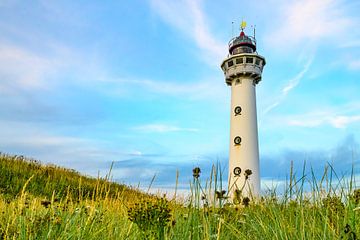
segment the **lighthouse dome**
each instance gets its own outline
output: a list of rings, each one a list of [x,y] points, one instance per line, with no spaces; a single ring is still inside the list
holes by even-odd
[[[229,53],[232,55],[244,53],[252,53],[256,51],[256,41],[254,37],[248,36],[242,31],[241,31],[240,35],[234,38],[229,41]]]

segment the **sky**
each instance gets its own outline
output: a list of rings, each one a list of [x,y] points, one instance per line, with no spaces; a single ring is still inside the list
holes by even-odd
[[[155,175],[154,188],[172,189],[179,171],[179,187],[187,188],[194,167],[200,166],[204,180],[209,174],[212,164],[220,164],[226,179],[229,143],[230,105],[230,88],[226,85],[220,64],[228,55],[227,43],[230,39],[239,34],[239,25],[243,19],[247,22],[246,34],[251,34],[256,26],[257,52],[266,58],[262,81],[256,86],[261,175],[263,189],[283,181],[289,174],[290,162],[294,164],[295,171],[301,171],[304,162],[320,176],[326,164],[330,163],[339,174],[349,174],[353,165],[356,171],[360,171],[360,33],[360,2],[355,0],[300,0],[232,1],[180,0],[176,1],[154,0],[109,1],[34,1],[0,0],[0,151],[9,154],[24,155],[41,161],[71,168],[90,176],[105,175],[113,162],[112,179],[121,183],[146,187]]]

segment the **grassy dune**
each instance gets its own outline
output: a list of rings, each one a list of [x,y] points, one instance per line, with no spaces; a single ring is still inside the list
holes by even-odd
[[[32,195],[46,198],[47,199],[53,198],[60,199],[67,197],[79,200],[108,195],[114,197],[120,194],[126,197],[132,198],[133,196],[142,195],[138,190],[127,187],[123,185],[109,182],[107,177],[97,179],[84,176],[74,170],[60,167],[53,165],[44,165],[36,160],[26,158],[22,156],[12,156],[0,153],[0,193],[4,199],[13,199],[21,194],[21,193],[26,183],[26,191]]]
[[[79,175],[74,171],[52,166],[44,166],[35,161],[13,156],[0,155],[0,239],[200,239],[345,239],[360,239],[360,191],[355,189],[352,176],[349,180],[339,179],[335,185],[331,183],[332,168],[326,168],[322,180],[317,182],[304,176],[298,179],[292,175],[283,195],[277,196],[275,191],[271,191],[265,196],[258,200],[243,198],[236,204],[232,204],[222,190],[217,177],[217,168],[214,167],[212,175],[208,181],[199,173],[195,174],[190,189],[192,194],[187,200],[181,203],[163,198],[144,194],[134,189],[130,189],[125,186],[111,183],[104,179],[94,179]],[[304,184],[310,185],[310,190],[304,191]]]

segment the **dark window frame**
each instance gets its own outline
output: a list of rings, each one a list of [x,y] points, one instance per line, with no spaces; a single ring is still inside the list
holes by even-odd
[[[236,64],[243,64],[243,58],[237,58],[236,60]]]
[[[253,59],[255,58],[251,57],[246,57],[246,63],[249,64],[253,64],[254,63]]]

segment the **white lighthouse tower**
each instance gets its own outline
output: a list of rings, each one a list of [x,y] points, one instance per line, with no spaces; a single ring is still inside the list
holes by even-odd
[[[235,199],[240,197],[257,197],[260,193],[259,151],[258,148],[258,137],[255,87],[260,81],[263,68],[265,64],[265,58],[257,54],[256,45],[255,32],[253,36],[247,36],[244,32],[245,22],[242,22],[240,35],[230,40],[228,57],[222,62],[221,67],[224,73],[226,85],[231,86],[231,106],[230,129],[229,169],[229,193]]]

